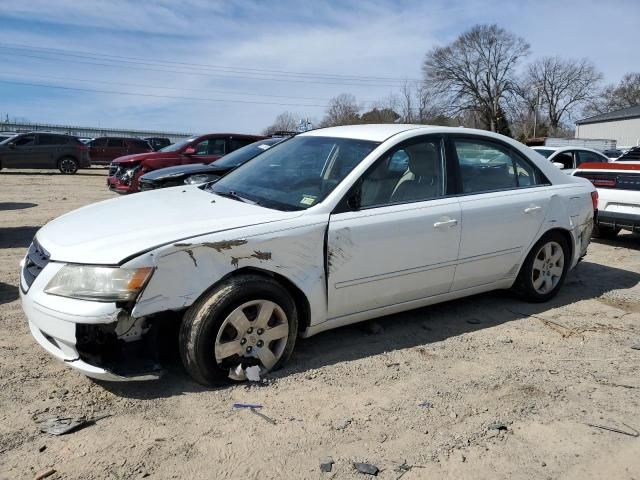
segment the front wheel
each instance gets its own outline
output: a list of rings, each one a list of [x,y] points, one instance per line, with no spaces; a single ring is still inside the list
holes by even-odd
[[[75,174],[79,167],[78,161],[71,157],[65,157],[60,159],[58,163],[58,168],[62,174]]]
[[[228,382],[232,373],[240,366],[244,369],[251,366],[258,366],[262,375],[281,366],[291,356],[297,335],[298,322],[295,304],[288,292],[274,279],[255,275],[248,275],[227,280],[194,304],[185,315],[180,329],[179,342],[180,353],[185,368],[197,382],[209,386]]]
[[[564,280],[570,264],[570,250],[564,236],[557,232],[551,232],[544,235],[532,248],[524,263],[516,280],[513,290],[525,300],[538,303],[548,301],[557,294]]]

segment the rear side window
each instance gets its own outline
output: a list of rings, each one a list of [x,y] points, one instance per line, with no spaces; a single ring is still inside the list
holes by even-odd
[[[597,154],[592,152],[586,151],[577,151],[576,167],[583,163],[595,162],[598,163],[607,163],[608,160]]]
[[[129,141],[130,145],[130,147],[139,149],[143,149],[146,150],[150,148],[150,146],[147,142],[143,140],[139,140],[135,139],[136,140],[131,140]]]
[[[107,140],[109,141],[108,142],[107,146],[110,147],[122,147],[124,146],[124,142],[122,139],[118,139],[111,138]]]
[[[94,140],[89,144],[93,147],[106,147],[107,143],[107,139],[105,138],[99,138]]]
[[[226,143],[224,139],[209,139],[208,144],[208,155],[225,155],[225,143]]]
[[[231,152],[238,149],[250,144],[253,143],[253,140],[237,139],[232,139],[229,141],[229,145],[228,152]]]
[[[458,159],[462,193],[475,193],[534,186],[547,183],[538,169],[508,147],[492,141],[487,141],[480,139],[455,138],[453,141]]]
[[[38,145],[42,146],[53,145],[63,145],[67,143],[69,137],[59,135],[39,134],[38,137]]]

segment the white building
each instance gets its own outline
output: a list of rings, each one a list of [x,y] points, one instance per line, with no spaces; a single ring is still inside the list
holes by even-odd
[[[590,117],[576,122],[575,137],[583,139],[591,138],[594,139],[613,139],[617,141],[618,147],[640,145],[640,105]]]

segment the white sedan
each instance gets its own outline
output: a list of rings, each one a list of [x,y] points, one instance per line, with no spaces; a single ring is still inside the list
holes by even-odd
[[[139,362],[171,328],[179,325],[178,342],[184,365],[196,381],[207,384],[263,374],[283,364],[290,357],[298,336],[307,337],[336,327],[496,289],[512,289],[527,301],[542,302],[556,295],[568,273],[586,253],[592,229],[596,191],[590,181],[566,175],[520,143],[497,134],[469,129],[392,124],[336,127],[305,132],[279,144],[214,183],[152,191],[93,204],[60,217],[39,230],[22,264],[21,299],[34,338],[52,355],[91,377],[110,380],[156,378],[159,372],[151,362]]]
[[[588,148],[571,146],[561,147],[554,147],[539,146],[531,148],[544,156],[553,164],[562,170],[570,176],[582,163],[606,163],[611,160],[601,152]]]

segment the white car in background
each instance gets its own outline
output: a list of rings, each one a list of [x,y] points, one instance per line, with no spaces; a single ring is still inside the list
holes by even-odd
[[[212,184],[162,189],[96,203],[59,217],[39,230],[23,262],[20,285],[22,304],[34,338],[52,355],[89,376],[109,380],[155,378],[157,371],[135,370],[134,352],[148,352],[166,322],[181,327],[177,340],[184,365],[195,380],[207,385],[240,378],[247,372],[263,374],[283,364],[290,356],[298,336],[307,337],[336,327],[496,289],[512,289],[528,301],[543,302],[557,294],[567,274],[586,253],[592,230],[596,190],[589,181],[566,175],[521,144],[507,137],[480,130],[393,124],[335,127],[306,132],[279,143]],[[145,212],[131,221],[123,220],[122,212]]]
[[[552,163],[569,175],[583,163],[606,163],[611,160],[602,153],[596,150],[587,148],[570,146],[564,147],[553,147],[537,146],[531,148],[545,157]]]
[[[582,164],[572,175],[585,178],[592,182],[597,189],[599,194],[597,214],[594,229],[595,236],[602,238],[614,238],[622,229],[635,232],[640,230],[640,148],[636,147],[628,151],[614,162],[605,164],[600,163]]]

